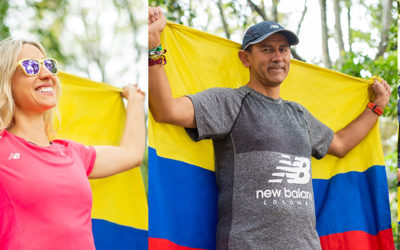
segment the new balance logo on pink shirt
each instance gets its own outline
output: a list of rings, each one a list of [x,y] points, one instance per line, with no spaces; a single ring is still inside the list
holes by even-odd
[[[8,160],[16,160],[20,158],[20,153],[10,153],[9,158],[8,156]]]

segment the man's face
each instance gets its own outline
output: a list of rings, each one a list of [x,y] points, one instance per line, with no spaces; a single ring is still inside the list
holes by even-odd
[[[256,78],[256,80],[264,85],[272,87],[279,86],[283,82],[287,75],[289,71],[291,55],[289,44],[285,36],[281,34],[273,34],[259,43],[252,45],[251,52],[247,52],[248,66],[251,75]]]

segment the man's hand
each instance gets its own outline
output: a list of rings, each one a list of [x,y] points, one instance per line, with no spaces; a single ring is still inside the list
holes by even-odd
[[[148,49],[153,49],[159,46],[160,44],[160,35],[164,28],[166,24],[166,19],[162,11],[161,7],[157,6],[159,7],[149,7],[148,10]]]
[[[149,106],[154,119],[158,122],[167,123],[194,129],[196,126],[194,112],[194,107],[192,101],[187,97],[181,97],[173,98],[169,82],[164,70],[164,66],[159,64],[148,67],[149,77]],[[149,12],[148,21],[149,26],[148,29],[149,34],[148,37],[149,45],[148,43],[149,49],[157,48],[160,44],[160,36],[166,24],[166,19],[160,7],[149,7],[148,12]]]
[[[374,93],[375,98],[373,102],[377,105],[383,110],[388,103],[389,102],[389,98],[391,94],[391,90],[390,87],[385,80],[382,80],[380,83],[379,80],[375,79],[374,82],[374,83],[371,87]]]

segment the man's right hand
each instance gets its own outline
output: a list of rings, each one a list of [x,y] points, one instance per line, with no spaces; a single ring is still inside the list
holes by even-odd
[[[149,7],[148,10],[148,49],[153,49],[159,46],[160,44],[160,35],[164,28],[166,24],[166,19],[163,12],[162,11],[161,7],[157,6],[158,7]]]
[[[187,97],[181,97],[173,98],[169,82],[164,70],[164,66],[160,64],[148,67],[149,77],[149,106],[155,121],[190,128],[195,128],[196,126],[194,112],[194,107],[192,101]],[[149,7],[148,12],[149,12],[148,19],[148,31],[149,33],[148,38],[149,44],[148,42],[149,49],[157,48],[160,44],[160,36],[166,24],[166,19],[160,7]]]

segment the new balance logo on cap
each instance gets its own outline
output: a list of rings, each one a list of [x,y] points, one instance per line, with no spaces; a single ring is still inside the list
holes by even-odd
[[[8,156],[8,160],[16,160],[20,158],[20,153],[10,153],[9,158]]]
[[[279,25],[275,24],[271,24],[269,28],[271,29],[275,29],[279,28]]]
[[[276,168],[277,172],[271,174],[274,177],[267,182],[272,183],[281,183],[283,179],[286,179],[287,183],[300,184],[305,184],[309,182],[311,177],[310,172],[310,167],[311,167],[309,159],[304,157],[294,157],[293,161],[289,155],[281,154],[281,159],[279,160],[279,164]]]

